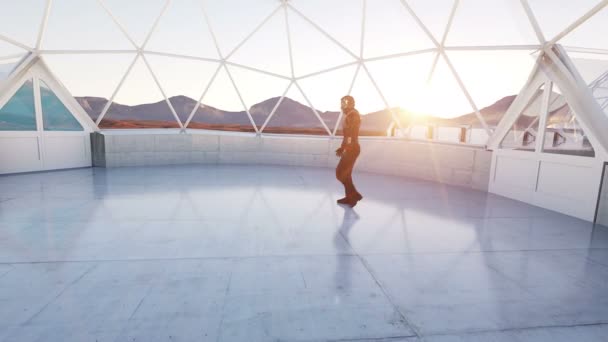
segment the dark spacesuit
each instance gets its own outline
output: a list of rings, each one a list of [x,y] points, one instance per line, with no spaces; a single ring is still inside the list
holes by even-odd
[[[352,178],[352,173],[356,160],[360,153],[360,147],[358,139],[361,120],[359,112],[354,108],[355,102],[351,96],[344,96],[341,101],[341,107],[345,117],[343,129],[344,137],[340,148],[336,150],[336,155],[341,158],[336,169],[336,178],[344,185],[345,191],[345,197],[336,201],[340,204],[345,204],[354,207],[362,197],[355,187]]]

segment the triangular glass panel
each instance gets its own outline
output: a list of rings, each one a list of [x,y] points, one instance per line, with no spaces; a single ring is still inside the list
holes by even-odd
[[[167,2],[167,0],[129,0],[128,5],[126,5],[124,0],[104,0],[107,7],[125,29],[131,38],[141,47]]]
[[[288,40],[284,12],[278,12],[233,54],[229,60],[234,63],[266,71],[285,76],[291,76],[291,67]]]
[[[33,84],[32,80],[27,80],[16,92],[0,109],[0,131],[37,131],[36,120],[36,116],[34,103]]]
[[[64,104],[50,88],[47,84],[40,80],[40,87],[41,105],[43,117],[43,126],[45,131],[83,131],[83,128]]]
[[[300,91],[294,83],[290,88],[286,95],[278,106],[274,114],[268,122],[263,132],[266,133],[289,134],[323,135],[327,135],[327,131],[324,129],[322,124],[316,116],[314,112],[307,103],[306,99],[302,95]],[[277,99],[270,105],[274,106],[279,99]]]
[[[314,76],[309,77],[298,80],[299,85],[328,127],[333,133],[340,113],[340,99],[349,93],[353,82],[357,66],[348,66]],[[322,85],[331,85],[331,87],[326,87]]]
[[[393,121],[392,109],[387,108],[380,94],[374,85],[367,72],[362,68],[360,68],[351,91],[349,95],[353,96],[355,100],[355,106],[361,115],[360,135],[367,135],[382,136],[386,135],[387,130]],[[340,125],[340,132],[341,132],[343,124],[343,119]]]
[[[608,25],[606,24],[608,21],[608,8],[605,8],[597,13],[559,41],[560,44],[567,46],[608,50],[608,43],[605,39],[601,39],[598,37],[604,37],[608,36]]]
[[[252,117],[258,128],[260,128],[274,107],[277,99],[281,97],[287,88],[291,81],[286,79],[279,78],[265,74],[237,67],[228,66],[228,69],[235,82]]]
[[[581,76],[599,105],[607,116],[608,114],[608,55],[588,53],[578,53],[568,52],[569,55],[578,72]]]
[[[432,41],[425,33],[400,1],[388,0],[376,0],[374,1],[369,1],[366,7],[366,16],[364,40],[364,57],[371,57],[383,56],[425,49],[434,48],[435,46]]]
[[[410,0],[408,3],[412,9],[438,42],[441,42],[445,32],[449,19],[450,14],[454,5],[458,1],[454,0],[435,0],[431,1],[425,0]]]
[[[367,63],[368,69],[381,90],[387,101],[397,114],[403,127],[407,126],[412,118],[425,111],[426,107],[429,105],[423,91],[429,80],[432,64],[437,55],[436,53],[426,53],[411,56],[387,59]]]
[[[222,67],[213,81],[202,99],[202,103],[196,111],[188,127],[191,128],[236,131],[244,131],[248,132],[255,131],[240,99],[239,94],[235,88],[230,77],[226,71],[226,68]]]
[[[271,14],[280,7],[279,1],[257,1],[253,7],[250,0],[206,0],[204,5],[212,28],[223,56],[226,57]],[[282,14],[282,10],[280,10],[278,14]],[[285,31],[283,24],[283,32]]]
[[[152,70],[157,77],[165,93],[172,105],[181,121],[184,123],[197,105],[201,95],[208,85],[219,66],[219,63],[209,62],[197,60],[161,56],[146,54],[146,59],[149,63]]]
[[[335,39],[356,55],[360,54],[363,5],[363,0],[334,0],[330,1],[324,0],[293,0],[289,3],[296,10],[313,22]],[[316,47],[310,50],[323,57],[324,53],[318,53],[324,50]],[[290,16],[290,28],[292,20],[291,18],[299,15],[295,14]],[[346,21],[339,18],[348,18]],[[295,29],[291,29],[293,33]]]
[[[180,127],[172,113],[170,108],[153,78],[143,59],[139,57],[134,66],[122,85],[108,111],[98,126],[102,128],[177,128]]]
[[[587,136],[577,120],[577,115],[566,101],[559,88],[555,86],[554,91],[555,95],[550,102],[546,123],[545,134],[543,145],[543,152],[545,153],[594,157],[595,152]]]
[[[507,50],[505,51],[451,51],[447,52],[449,58],[472,98],[490,129],[495,128],[500,122],[505,113],[515,98],[527,81],[535,65],[535,58],[531,55],[531,51],[519,50],[513,51]]]
[[[35,47],[37,40],[39,31],[47,1],[45,0],[20,0],[16,1],[3,1],[0,13],[0,33],[23,44],[30,47]]]
[[[446,40],[446,46],[487,46],[539,44],[538,39],[522,5],[519,1],[503,0],[467,0],[460,1]]]
[[[505,149],[509,149],[521,151],[535,151],[537,141],[536,139],[539,134],[539,124],[542,113],[542,100],[545,87],[542,85],[532,97],[525,108],[504,138],[501,143],[500,148]],[[557,97],[552,94],[552,101]]]
[[[412,112],[410,124],[410,136],[414,138],[431,139],[443,141],[480,144],[484,143],[487,139],[487,134],[480,122],[471,104],[466,97],[454,74],[444,58],[440,56],[429,81],[422,84],[418,92],[418,98],[412,102],[408,109]]]
[[[324,70],[356,61],[355,57],[350,54],[337,44],[328,38],[306,21],[299,15],[293,11],[289,11],[288,16],[291,44],[291,48],[294,66],[294,72],[296,76],[301,76]],[[314,48],[311,48],[311,41],[314,41]]]
[[[92,119],[96,120],[102,111],[131,64],[134,62],[135,54],[122,54],[58,55],[49,54],[43,56],[43,60],[52,72],[75,98]]]
[[[201,0],[175,0],[170,3],[168,8],[161,18],[157,27],[146,46],[145,50],[217,59],[219,58],[217,50],[208,26],[204,18],[204,14]]]
[[[73,50],[115,50],[134,49],[133,45],[125,36],[110,16],[96,0],[80,0],[76,1],[64,0],[54,0],[49,16],[44,38],[42,45],[44,49]],[[71,15],[76,12],[78,15]]]
[[[560,1],[558,5],[555,1],[537,0],[527,0],[543,33],[548,41],[552,39],[594,7],[595,5],[599,4],[600,0],[588,0],[566,1]]]

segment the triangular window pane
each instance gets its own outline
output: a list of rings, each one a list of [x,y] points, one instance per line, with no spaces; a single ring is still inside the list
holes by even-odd
[[[382,98],[364,69],[360,68],[354,83],[353,88],[349,94],[355,98],[356,109],[361,113],[361,119],[360,134],[365,135],[384,136],[393,119],[392,110],[388,109]],[[340,124],[340,133],[342,130],[344,120]]]
[[[435,0],[431,1],[425,0],[411,0],[407,2],[415,13],[429,30],[435,39],[439,42],[442,40],[449,20],[449,17],[456,0]]]
[[[167,10],[162,16],[156,29],[146,46],[146,50],[210,58],[219,59],[217,50],[207,24],[205,21],[201,0],[174,0],[170,4]]]
[[[36,117],[34,104],[33,85],[32,80],[26,81],[0,110],[0,131],[36,131]]]
[[[541,113],[543,93],[545,88],[544,85],[538,89],[509,131],[502,141],[500,147],[503,149],[510,149],[522,151],[535,151],[537,141],[536,139],[539,134],[539,124],[542,113]],[[556,96],[552,96],[553,100]]]
[[[106,12],[99,4],[97,0],[80,0],[76,1],[66,0],[54,0],[52,4],[43,42],[43,48],[48,49],[97,50],[135,49],[133,46]]]
[[[40,81],[40,87],[41,105],[43,116],[43,126],[45,131],[83,131],[83,128],[53,91],[42,81]]]
[[[354,54],[359,55],[360,49],[362,23],[363,4],[363,0],[334,0],[330,1],[324,0],[294,0],[289,3],[297,10],[342,44]],[[291,18],[299,15],[295,14],[290,15],[290,29],[291,27]],[[315,48],[310,50],[318,53],[319,49]],[[346,20],[338,20],[338,18],[349,18]]]
[[[599,0],[587,0],[565,1],[559,1],[559,6],[556,1],[538,0],[528,0],[530,6],[541,29],[545,36],[545,40],[550,40],[569,26],[599,3]]]
[[[291,76],[291,68],[288,41],[285,22],[284,12],[281,11],[277,13],[263,26],[243,45],[236,51],[229,60],[238,64],[274,73],[285,76]]]
[[[417,114],[425,113],[429,104],[428,100],[425,96],[424,89],[428,82],[433,61],[437,55],[434,53],[427,53],[417,55],[381,60],[367,63],[368,69],[378,85],[390,106],[395,109],[404,128],[408,125],[411,117],[417,117]]]
[[[549,111],[546,123],[545,137],[543,147],[543,152],[547,153],[594,157],[595,152],[587,136],[578,122],[576,113],[570,107],[566,102],[559,88],[556,85],[554,91],[555,94],[549,106]]]
[[[510,51],[451,51],[447,53],[453,65],[487,124],[492,129],[497,126],[515,98],[527,81],[535,63],[535,59],[529,51]]]
[[[227,57],[234,49],[239,44],[274,11],[281,5],[278,1],[257,1],[253,7],[251,0],[205,0],[204,5],[212,28],[223,56]],[[283,32],[285,30],[283,24]]]
[[[218,63],[180,58],[168,57],[153,55],[146,55],[146,59],[150,64],[151,68],[158,79],[164,91],[181,121],[185,122],[197,104],[203,92],[208,85],[219,66]]]
[[[125,29],[138,46],[141,46],[152,28],[155,21],[156,21],[167,1],[168,0],[129,0],[127,5],[124,0],[104,0],[108,8]]]
[[[355,76],[356,66],[350,66],[298,80],[299,85],[330,130],[334,131],[340,112],[340,99],[349,93]],[[323,85],[331,85],[331,87],[327,87]]]
[[[99,126],[103,128],[178,128],[180,127],[142,58],[138,58],[134,66],[122,85],[107,113],[104,117]]]
[[[411,138],[424,139],[431,139],[452,142],[462,142],[480,144],[487,140],[487,136],[471,104],[468,100],[449,66],[444,58],[440,56],[429,81],[422,84],[417,92],[419,97],[408,106],[411,127],[409,131],[402,134],[409,134]]]
[[[568,53],[577,70],[588,86],[593,96],[606,115],[608,115],[608,55],[579,53]]]
[[[337,44],[328,38],[301,17],[296,12],[288,11],[291,43],[294,67],[294,72],[296,76],[301,76],[356,61],[354,57]],[[311,41],[314,42],[314,48],[311,48]]]
[[[566,46],[601,49],[608,50],[608,42],[604,39],[598,37],[608,37],[608,8],[605,8],[597,13],[586,21],[573,31],[564,37],[559,43]]]
[[[252,117],[258,128],[260,128],[276,104],[276,99],[281,97],[290,83],[290,80],[283,79],[257,72],[237,67],[229,67],[229,70],[235,82]]]
[[[294,134],[327,135],[327,131],[323,127],[323,126],[300,92],[295,84],[291,87],[277,108],[275,113],[270,119],[263,133]],[[275,99],[273,103],[268,104],[274,106],[279,99]]]
[[[520,2],[509,0],[467,0],[460,1],[447,37],[446,46],[486,46],[509,45],[540,44],[529,20]],[[551,7],[559,7],[554,5]]]
[[[43,56],[44,61],[49,67],[49,68],[75,98],[92,119],[96,120],[102,111],[131,64],[134,62],[135,54],[116,54],[66,55],[54,55],[50,54]]]
[[[0,32],[4,35],[21,43],[31,47],[35,47],[47,0],[17,0],[15,1],[2,1],[2,10],[0,10]]]
[[[202,104],[197,110],[188,126],[190,128],[251,132],[255,130],[249,119],[237,92],[225,68],[222,67],[206,92],[202,100]]]
[[[416,22],[400,1],[388,0],[376,0],[370,1],[366,7],[366,15],[364,45],[364,56],[369,57],[376,57],[412,51],[427,49],[436,47],[433,43]]]

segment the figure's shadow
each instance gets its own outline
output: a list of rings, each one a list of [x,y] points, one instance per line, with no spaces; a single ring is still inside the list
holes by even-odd
[[[352,272],[353,264],[358,263],[358,258],[351,253],[354,253],[349,239],[349,235],[354,225],[359,219],[360,217],[353,208],[344,208],[343,220],[335,234],[334,239],[334,243],[337,250],[344,250],[344,243],[346,243],[347,251],[337,255],[336,270],[334,277],[335,287],[336,291],[340,292],[347,291],[352,287]]]

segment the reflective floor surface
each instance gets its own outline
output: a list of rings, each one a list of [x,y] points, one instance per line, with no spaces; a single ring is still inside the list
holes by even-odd
[[[361,173],[354,178],[365,198],[353,211],[334,204],[342,192],[330,169],[251,166],[187,166],[150,168],[85,169],[0,177],[0,341],[422,341],[441,342],[464,341],[608,341],[608,229],[566,216],[493,195],[433,183]]]

